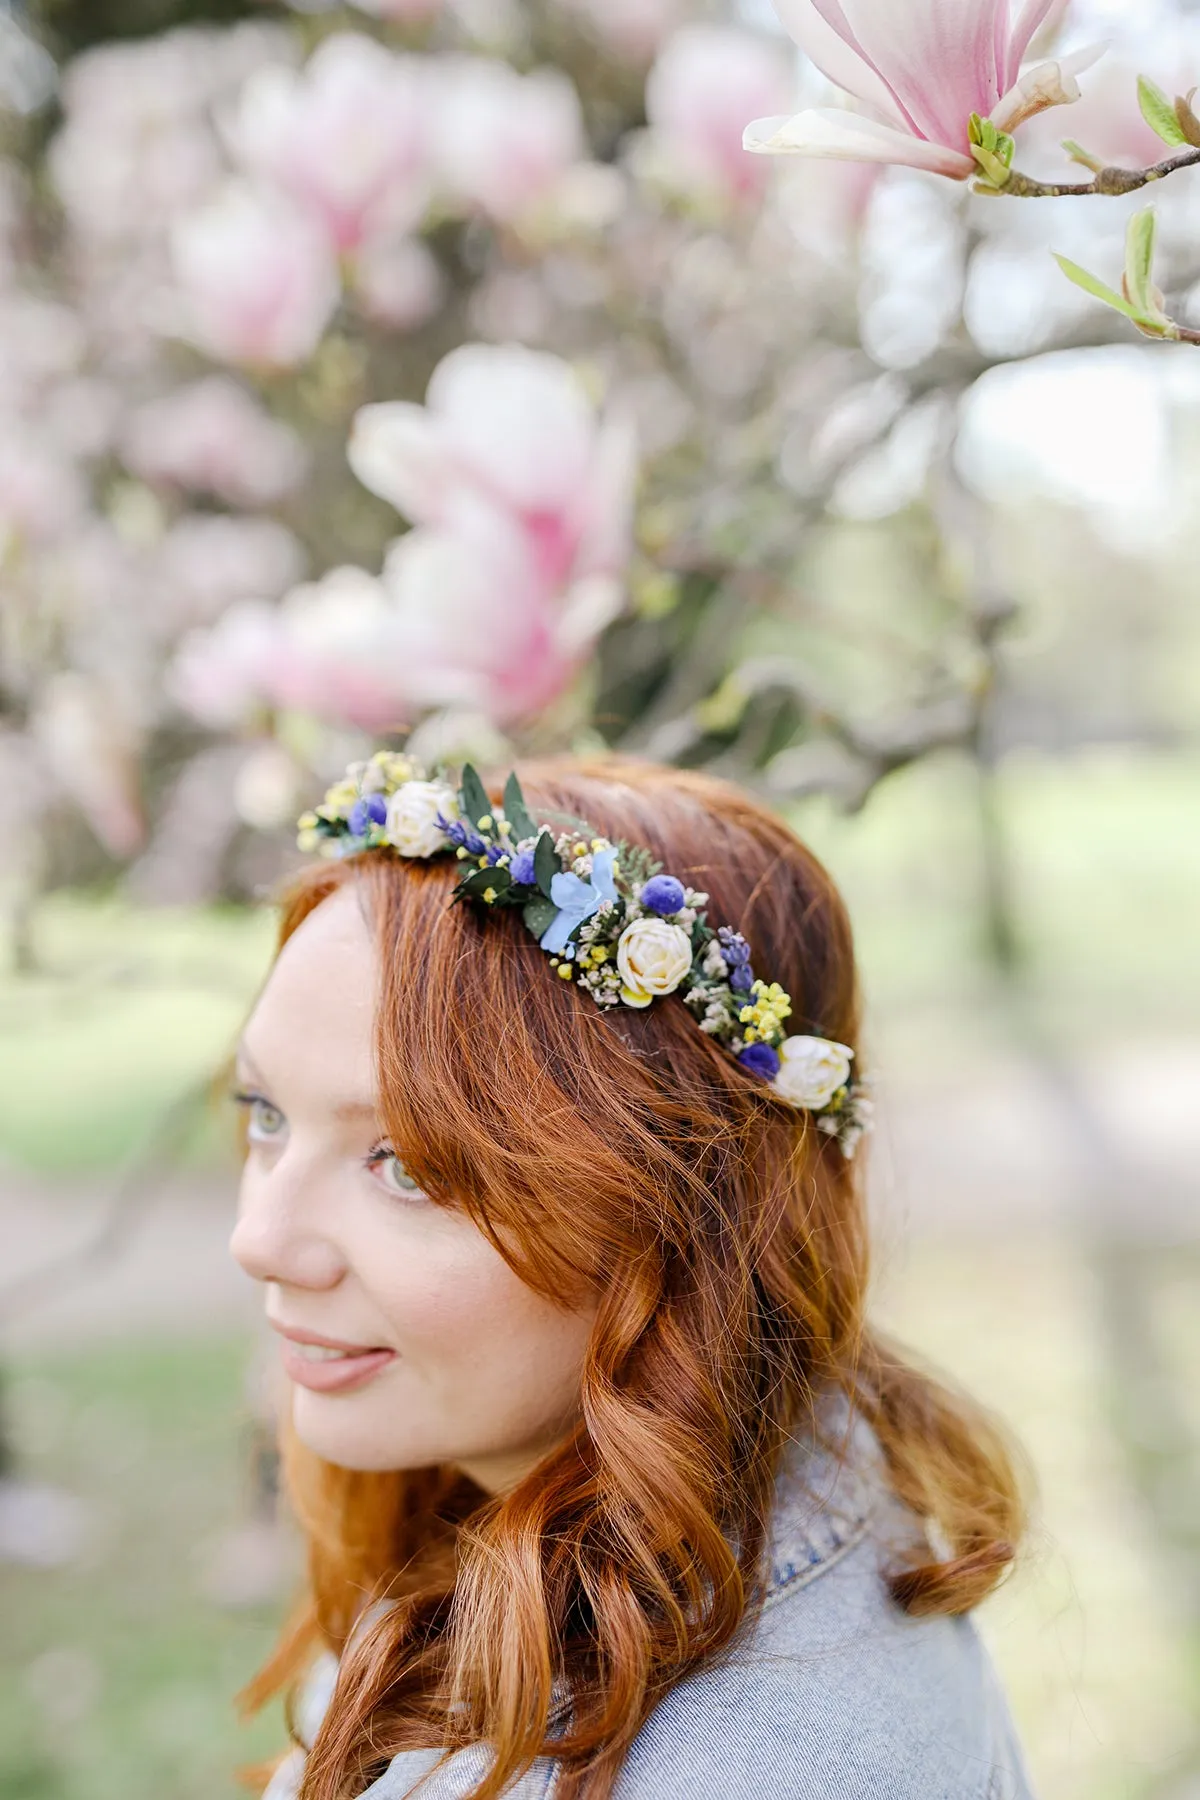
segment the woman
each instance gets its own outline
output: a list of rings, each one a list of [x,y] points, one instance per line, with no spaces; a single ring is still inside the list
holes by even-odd
[[[270,1798],[649,1800],[1028,1800],[1031,1791],[1003,1696],[969,1615],[1015,1559],[1024,1511],[1004,1433],[980,1408],[910,1366],[866,1324],[867,1232],[854,1148],[868,1121],[851,931],[831,879],[785,825],[735,788],[702,775],[616,759],[532,763],[500,793],[466,770],[458,790],[383,752],[352,771],[302,823],[302,846],[323,853],[286,897],[279,955],[246,1029],[237,1074],[249,1141],[233,1254],[261,1282],[293,1389],[282,1439],[288,1493],[309,1545],[308,1591],[274,1654],[241,1698],[253,1709],[286,1684],[296,1696],[293,1751],[273,1776]]]

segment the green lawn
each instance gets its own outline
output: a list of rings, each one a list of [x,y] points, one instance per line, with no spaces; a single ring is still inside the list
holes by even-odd
[[[81,1562],[52,1572],[0,1566],[0,1797],[9,1800],[231,1800],[239,1792],[232,1769],[275,1751],[286,1742],[280,1717],[266,1714],[245,1730],[235,1723],[230,1699],[266,1655],[275,1624],[273,1604],[228,1611],[203,1596],[204,1569],[216,1537],[247,1514],[246,1426],[242,1393],[248,1346],[222,1338],[186,1345],[140,1341],[102,1346],[66,1359],[22,1358],[9,1368],[10,1398],[26,1479],[55,1482],[86,1498],[95,1518]]]

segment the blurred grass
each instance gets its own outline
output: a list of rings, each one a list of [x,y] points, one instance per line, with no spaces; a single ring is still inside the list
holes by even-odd
[[[224,1338],[187,1343],[134,1341],[102,1345],[68,1357],[23,1356],[7,1370],[7,1401],[26,1479],[53,1482],[85,1498],[95,1517],[83,1560],[57,1572],[0,1566],[0,1798],[11,1800],[228,1800],[238,1793],[232,1770],[286,1745],[281,1716],[265,1714],[244,1730],[234,1722],[230,1697],[262,1661],[274,1634],[274,1606],[223,1611],[200,1592],[205,1559],[217,1534],[246,1515],[243,1382],[250,1348],[245,1340]]]
[[[172,1100],[217,1066],[233,1044],[270,956],[271,916],[232,909],[134,911],[119,901],[55,894],[39,910],[34,932],[40,972],[28,977],[0,973],[0,1160],[49,1174],[110,1171],[135,1151]],[[1200,959],[1194,955],[1195,918],[1200,914],[1200,758],[1098,750],[1064,760],[1026,754],[1009,760],[999,777],[1002,812],[1010,839],[1015,912],[1026,955],[1026,985],[1065,1046],[1085,1046],[1134,1031],[1193,1034],[1200,1011]],[[973,771],[960,759],[945,756],[885,782],[862,817],[844,818],[821,800],[798,807],[795,823],[842,884],[856,925],[869,1011],[897,1058],[916,1050],[932,1076],[1003,1032],[993,976],[982,954],[977,805]],[[214,1163],[224,1154],[225,1123],[210,1110],[186,1152],[192,1163]]]

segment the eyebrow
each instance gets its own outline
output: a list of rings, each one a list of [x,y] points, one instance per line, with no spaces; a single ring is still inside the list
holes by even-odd
[[[354,1100],[341,1102],[333,1108],[334,1117],[343,1122],[377,1118],[378,1110],[374,1102]],[[268,1089],[271,1085],[243,1043],[239,1043],[236,1052],[237,1061],[244,1066],[246,1073]]]

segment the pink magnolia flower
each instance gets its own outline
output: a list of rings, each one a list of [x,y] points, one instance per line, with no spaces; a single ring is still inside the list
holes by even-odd
[[[245,600],[229,608],[211,629],[192,631],[185,636],[168,671],[165,684],[168,695],[186,712],[217,731],[236,727],[266,701],[272,670],[278,657],[281,638],[278,610],[263,600]]]
[[[136,745],[129,721],[114,697],[93,680],[78,671],[63,671],[53,677],[43,694],[33,720],[34,734],[47,766],[61,790],[80,809],[95,834],[112,856],[124,859],[136,853],[145,839],[145,823],[139,791]]]
[[[600,631],[619,613],[624,596],[619,578],[597,574],[576,582],[565,594],[551,598],[540,592],[514,543],[489,545],[442,530],[418,528],[396,542],[384,566],[383,583],[393,608],[396,630],[392,648],[408,702],[417,709],[452,708],[477,712],[503,726],[531,716],[547,707],[569,686]]]
[[[623,572],[630,550],[636,459],[632,431],[619,421],[601,419],[581,381],[561,359],[517,347],[463,346],[446,357],[432,376],[425,407],[402,403],[368,406],[356,418],[348,455],[359,478],[418,525],[392,552],[382,577],[399,621],[408,690],[419,704],[473,706],[502,722],[529,715],[562,691],[624,600]]]
[[[387,402],[362,408],[356,417],[348,455],[358,478],[416,524],[436,526],[480,545],[513,547],[539,590],[553,595],[580,577],[619,571],[628,553],[636,463],[631,433],[622,423],[600,420],[585,387],[570,366],[557,357],[514,346],[465,345],[447,355],[431,377],[426,406]]]
[[[185,218],[173,232],[173,257],[183,310],[181,332],[220,359],[239,364],[266,367],[292,367],[313,353],[340,300],[341,282],[334,255],[325,233],[308,216],[284,202],[268,199],[245,183],[231,183],[203,209]]]
[[[444,60],[433,115],[434,153],[438,174],[448,199],[503,224],[515,222],[549,197],[567,171],[586,157],[587,149],[579,98],[569,79],[555,68],[541,68],[523,76],[502,61],[458,56]]]
[[[145,403],[128,419],[121,447],[126,466],[145,481],[213,495],[235,506],[272,505],[294,489],[305,473],[307,458],[299,437],[289,427],[271,418],[245,388],[226,376],[213,375]]]
[[[680,22],[683,11],[681,0],[562,0],[563,5],[580,16],[596,36],[619,55],[633,62],[644,63],[654,56],[660,46]]]
[[[259,70],[246,85],[225,132],[235,153],[250,172],[274,182],[323,223],[339,253],[353,251],[367,238],[385,229],[405,232],[422,217],[428,198],[425,145],[427,135],[420,62],[393,54],[371,38],[344,31],[325,39],[302,71],[276,65]]]
[[[265,683],[271,702],[334,722],[354,725],[370,732],[384,732],[405,722],[407,670],[392,606],[381,582],[357,567],[335,568],[317,582],[304,584],[285,597],[278,614],[279,642]]]
[[[681,183],[735,198],[757,195],[765,184],[766,168],[747,154],[742,141],[746,116],[776,111],[788,103],[792,91],[789,70],[774,47],[755,35],[735,29],[698,24],[682,28],[666,45],[647,78],[646,111],[660,159],[675,167]]]
[[[1021,63],[1035,35],[1054,10],[1055,0],[909,0],[903,7],[894,0],[773,0],[776,12],[795,41],[825,75],[857,100],[863,111],[819,108],[790,117],[763,118],[746,127],[746,149],[765,154],[795,154],[910,165],[964,181],[977,173],[969,142],[969,119],[975,112],[1007,133],[1042,110],[1079,100],[1077,76],[1103,53],[1095,46],[1059,60],[1043,62],[1021,75]]]

